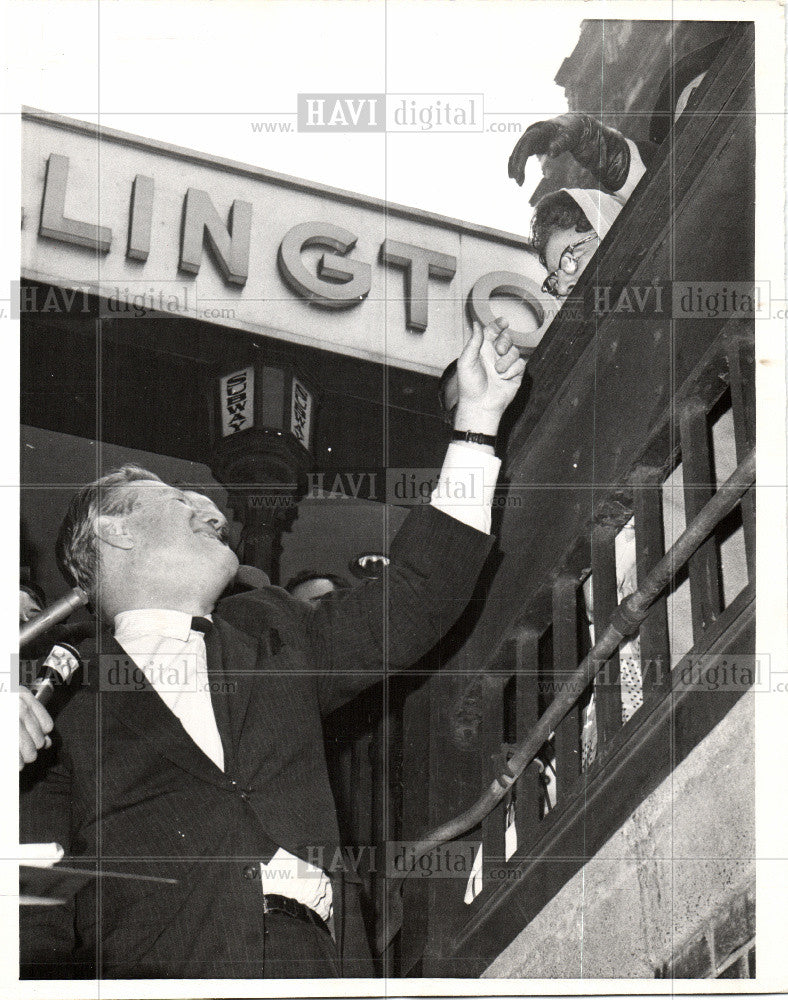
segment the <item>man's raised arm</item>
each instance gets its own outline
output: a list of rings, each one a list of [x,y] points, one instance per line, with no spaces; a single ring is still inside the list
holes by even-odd
[[[313,654],[321,667],[321,703],[324,711],[331,710],[380,677],[385,670],[406,668],[430,649],[442,637],[465,609],[490,548],[490,503],[501,463],[495,455],[495,437],[502,414],[520,387],[525,364],[502,324],[483,328],[477,324],[458,361],[459,400],[455,418],[454,440],[449,446],[441,475],[430,503],[413,509],[392,542],[387,577],[329,597],[307,616],[307,630]]]

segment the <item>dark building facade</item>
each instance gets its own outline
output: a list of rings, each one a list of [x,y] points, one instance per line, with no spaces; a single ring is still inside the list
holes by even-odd
[[[717,48],[736,26],[728,22],[678,21],[587,20],[583,22],[578,43],[561,65],[554,81],[564,88],[568,110],[590,114],[634,140],[650,140],[653,116],[666,108],[663,91],[677,99],[684,87],[676,83],[675,68],[692,53],[698,53],[701,65],[709,65]],[[546,175],[530,197],[533,205],[545,194],[563,187],[595,187],[596,183],[592,175],[566,154],[546,163]]]
[[[754,343],[754,33],[752,25],[585,22],[578,46],[558,71],[572,109],[586,111],[634,136],[648,138],[664,77],[675,56],[719,40],[704,80],[657,150],[651,166],[530,360],[528,402],[509,438],[504,473],[509,489],[498,513],[499,556],[477,593],[458,652],[404,706],[404,840],[453,832],[442,859],[445,873],[454,863],[459,876],[406,878],[400,968],[425,975],[545,978],[749,977],[754,969],[754,702],[754,491],[751,487],[688,560],[674,563],[675,574],[638,630],[643,703],[625,722],[621,714],[625,648],[595,665],[602,672],[543,733],[542,749],[521,750],[621,601],[619,542],[632,530],[638,587],[738,465],[751,459],[755,442]],[[744,312],[695,309],[687,295],[724,288],[752,295]],[[560,161],[533,197],[566,185],[593,185]],[[725,658],[750,668],[721,690],[707,673]],[[595,757],[587,758],[591,690],[596,708]],[[522,753],[533,762],[512,785],[508,763]],[[696,684],[683,681],[697,667]]]

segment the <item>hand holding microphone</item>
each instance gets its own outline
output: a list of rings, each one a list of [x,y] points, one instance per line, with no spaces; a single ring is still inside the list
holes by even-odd
[[[53,721],[45,707],[35,697],[29,689],[21,687],[19,691],[19,770],[36,759],[39,751],[50,747],[52,742],[49,734],[53,727]]]
[[[53,743],[49,734],[53,727],[53,721],[46,708],[57,685],[68,684],[81,665],[78,652],[70,645],[63,643],[54,645],[44,661],[40,672],[29,688],[22,686],[19,692],[19,770],[36,759],[40,750],[49,748]]]

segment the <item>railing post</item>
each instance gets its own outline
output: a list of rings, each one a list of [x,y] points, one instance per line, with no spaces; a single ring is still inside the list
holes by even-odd
[[[521,741],[539,717],[538,691],[539,679],[539,654],[540,636],[537,631],[530,629],[521,629],[516,636],[516,741]],[[515,819],[518,835],[518,850],[529,847],[536,838],[541,820],[541,798],[537,766],[531,765],[514,786],[515,800]]]
[[[727,346],[727,356],[730,379],[730,388],[737,462],[741,462],[754,445],[756,440],[755,409],[754,331],[749,330],[745,334],[730,336]],[[750,490],[740,500],[741,505],[748,577],[750,581],[755,581],[755,522],[756,512],[754,491]]]
[[[485,685],[483,700],[482,749],[485,755],[487,780],[493,780],[502,770],[505,764],[506,756],[503,750],[503,697],[504,683],[502,677],[491,675],[492,683]],[[503,799],[485,818],[482,823],[483,863],[483,888],[489,895],[489,887],[496,884],[495,877],[489,874],[492,869],[499,871],[505,856],[505,823],[506,803]],[[499,661],[501,667],[509,664],[512,643],[506,643]]]
[[[662,508],[662,489],[657,470],[642,467],[637,470],[633,495],[637,576],[638,581],[644,580],[650,571],[665,553]],[[667,607],[667,600],[665,596],[657,599],[640,629],[640,663],[644,704],[654,697],[663,695],[670,670],[670,655]]]
[[[556,695],[578,665],[578,619],[577,582],[573,577],[561,576],[554,582],[553,589],[553,680]],[[555,730],[555,744],[557,791],[559,804],[580,776],[581,770],[580,731],[580,706],[576,703]]]
[[[376,927],[385,919],[387,900],[387,888],[386,879],[379,866],[386,850],[386,843],[396,837],[390,803],[391,777],[389,771],[391,764],[389,753],[390,746],[401,745],[402,731],[401,716],[391,709],[391,701],[387,695],[385,708],[377,722],[367,745],[371,783],[370,792],[370,837],[367,845],[359,844],[361,848],[367,847],[367,851],[362,854],[360,860],[368,863],[374,857],[376,863],[360,873],[371,899]]]
[[[686,523],[690,523],[714,494],[715,486],[710,454],[708,420],[705,404],[699,400],[690,399],[682,409],[679,417],[684,485],[684,496]],[[719,554],[716,540],[713,534],[689,560],[689,573],[694,642],[698,641],[706,628],[718,618],[723,607]]]
[[[616,575],[615,542],[617,528],[610,526],[600,525],[593,528],[591,549],[592,563],[593,593],[592,602],[593,610],[594,636],[598,636],[607,625],[611,614],[618,604]],[[605,747],[621,727],[622,712],[621,708],[620,667],[618,651],[616,651],[607,662],[601,673],[597,677],[594,687],[594,696],[596,700],[597,752],[601,756]]]

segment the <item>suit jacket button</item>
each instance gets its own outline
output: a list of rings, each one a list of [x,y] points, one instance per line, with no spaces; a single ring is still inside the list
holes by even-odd
[[[241,792],[240,796],[243,801],[246,802],[249,800],[249,793],[245,790]]]
[[[260,872],[259,870],[259,866],[255,865],[247,865],[243,870],[243,877],[248,880],[253,880],[259,877]]]

